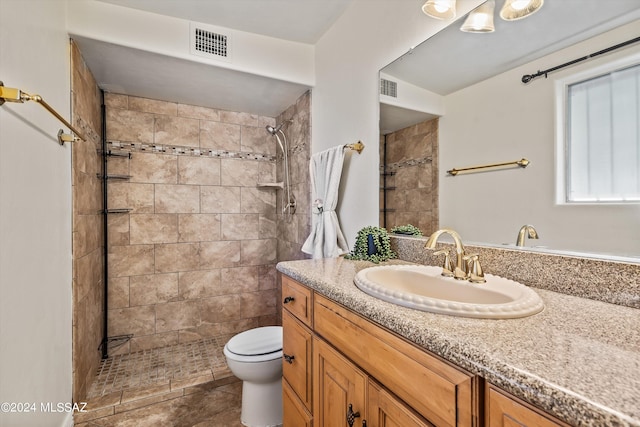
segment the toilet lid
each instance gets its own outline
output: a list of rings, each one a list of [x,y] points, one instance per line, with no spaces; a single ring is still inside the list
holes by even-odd
[[[252,356],[263,355],[276,352],[282,350],[282,326],[268,326],[249,330],[236,335],[229,340],[226,346],[229,351],[237,355]]]

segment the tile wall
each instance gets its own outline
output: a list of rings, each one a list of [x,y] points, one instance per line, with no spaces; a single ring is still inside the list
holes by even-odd
[[[389,231],[395,226],[411,224],[421,229],[424,235],[428,235],[437,230],[439,226],[438,203],[438,119],[436,118],[397,131],[386,135],[386,170],[395,174],[387,177],[386,187],[396,188],[386,190],[386,227]],[[380,206],[382,210],[385,205],[384,200],[385,190],[381,190],[380,197]],[[383,138],[381,138],[381,165],[385,165],[383,154],[384,147]],[[380,225],[384,226],[384,212],[380,212]],[[385,186],[383,182],[383,167],[381,166],[381,189]]]
[[[309,90],[286,110],[276,118],[277,123],[281,123],[287,120],[291,120],[283,129],[288,141],[291,184],[291,191],[296,200],[297,207],[294,215],[286,215],[282,213],[282,190],[278,190],[277,195],[278,230],[278,261],[284,261],[308,258],[300,249],[310,233],[311,223],[309,163],[310,159],[310,143],[311,127],[310,114],[311,94]],[[283,181],[283,154],[278,150],[277,161],[277,181]],[[276,144],[275,137],[272,144]]]
[[[131,152],[131,158],[113,157],[109,159],[109,175],[130,175],[126,180],[109,180],[108,203],[110,209],[129,208],[131,212],[109,214],[109,336],[132,334],[131,340],[113,353],[141,350],[238,332],[254,327],[276,323],[276,287],[277,236],[276,190],[257,188],[257,183],[276,181],[276,143],[264,128],[275,123],[275,119],[241,112],[232,112],[109,93],[105,97],[107,121],[107,140],[112,151]]]
[[[72,351],[73,365],[73,402],[83,401],[86,397],[94,374],[100,362],[101,354],[98,348],[102,340],[104,288],[103,284],[104,268],[103,256],[102,209],[103,200],[101,182],[98,176],[102,169],[102,158],[100,154],[102,121],[100,112],[101,100],[100,92],[91,72],[87,67],[76,45],[72,41],[71,46],[72,70],[72,121],[87,140],[72,143],[73,228],[73,347]]]

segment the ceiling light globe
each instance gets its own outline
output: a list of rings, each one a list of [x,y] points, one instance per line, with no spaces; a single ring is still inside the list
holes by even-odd
[[[510,21],[522,19],[531,15],[539,10],[544,3],[544,0],[506,0],[504,5],[500,12],[500,16],[503,20]]]
[[[456,0],[427,0],[422,7],[422,12],[433,18],[445,20],[451,19],[455,18],[456,14]]]

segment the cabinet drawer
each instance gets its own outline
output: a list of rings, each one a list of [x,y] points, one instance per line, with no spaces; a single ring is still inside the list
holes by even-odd
[[[311,327],[312,293],[310,289],[298,283],[289,277],[282,275],[282,289],[283,307],[306,325]]]
[[[311,359],[312,361],[311,333],[290,314],[285,311],[283,314],[283,351],[284,355],[283,364],[283,376],[308,410],[311,410],[312,395],[311,394]]]
[[[478,396],[479,379],[433,356],[402,338],[335,303],[320,295],[316,295],[314,301],[314,331],[338,348],[348,357],[429,421],[438,426],[473,426],[477,424],[478,403],[474,396]]]
[[[531,407],[527,404],[505,394],[492,386],[487,386],[487,406],[486,415],[488,419],[486,425],[489,427],[568,427],[568,425],[558,420],[554,420],[551,416]]]

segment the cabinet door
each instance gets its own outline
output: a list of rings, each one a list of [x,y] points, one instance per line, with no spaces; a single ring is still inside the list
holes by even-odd
[[[310,331],[303,326],[288,312],[284,311],[282,316],[283,320],[283,376],[308,410],[311,410],[311,405],[312,401],[311,394],[311,374],[312,376],[311,363],[312,358],[311,349],[312,345]]]
[[[366,375],[324,341],[313,337],[313,357],[314,375],[313,379],[314,391],[314,417],[315,427],[348,427],[347,416],[349,409],[358,415],[352,425],[356,427],[360,427],[366,414],[365,399],[367,379]]]
[[[434,425],[425,420],[407,406],[377,384],[370,380],[368,388],[368,398],[367,403],[368,407],[367,418],[367,427],[434,427]]]
[[[295,393],[285,380],[283,383],[283,427],[312,427],[312,418],[306,409],[302,406],[297,398]]]
[[[489,427],[564,427],[568,425],[555,420],[550,416],[539,411],[528,407],[513,398],[507,396],[491,386],[488,388],[487,411],[487,416],[488,420],[486,424]]]

